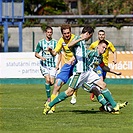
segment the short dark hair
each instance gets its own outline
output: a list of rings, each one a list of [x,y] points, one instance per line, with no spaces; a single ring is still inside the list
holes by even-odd
[[[86,33],[87,32],[90,34],[94,33],[94,29],[90,26],[85,26],[82,30],[82,34]]]
[[[45,32],[47,32],[48,29],[51,29],[53,31],[52,27],[48,26],[45,28]]]
[[[105,40],[100,40],[98,44],[98,45],[104,43],[107,45],[110,44]]]
[[[103,30],[99,30],[98,33],[100,32],[104,32],[105,34],[105,31]]]

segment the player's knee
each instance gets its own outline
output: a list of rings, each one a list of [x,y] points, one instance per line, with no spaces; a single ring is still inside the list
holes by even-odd
[[[101,89],[105,89],[106,87],[106,83],[104,81],[100,80],[99,84],[97,84]]]
[[[96,86],[92,86],[91,89],[91,91],[90,92],[95,94],[97,96],[101,94],[100,87]]]
[[[45,79],[46,83],[51,84],[50,81],[50,79]]]
[[[67,96],[72,96],[74,92],[74,89],[73,89],[69,87],[65,92]]]
[[[50,82],[51,87],[54,83],[55,82]]]
[[[61,86],[57,86],[57,82],[56,84],[55,82],[53,92],[57,92],[56,93],[60,91]]]
[[[106,87],[106,83],[104,81],[102,85],[103,86],[102,89],[105,89]]]

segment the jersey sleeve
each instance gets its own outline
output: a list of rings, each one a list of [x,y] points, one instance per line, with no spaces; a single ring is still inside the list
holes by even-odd
[[[58,53],[61,51],[62,47],[62,38],[60,38],[56,45],[56,46],[54,50]]]
[[[77,40],[81,37],[79,36],[75,36],[73,40],[73,41],[76,40]],[[80,42],[76,43],[76,46],[79,46],[80,44]]]
[[[39,41],[36,47],[35,52],[39,53],[41,50],[40,42]]]

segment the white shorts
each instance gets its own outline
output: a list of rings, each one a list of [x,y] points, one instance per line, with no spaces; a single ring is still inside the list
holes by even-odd
[[[90,69],[90,72],[87,79],[86,83],[90,85],[91,87],[93,84],[97,84],[95,83],[100,79],[101,79],[97,73],[92,70],[94,69]]]
[[[84,72],[83,73],[76,75],[78,76],[73,75],[70,79],[69,86],[75,89],[77,89],[82,86],[86,81],[87,85],[88,83],[90,87],[97,82],[100,78],[97,74],[98,73],[96,73],[91,69],[88,70],[90,71]]]
[[[40,65],[40,70],[43,76],[49,75],[53,77],[55,77],[57,72],[55,68],[53,67],[49,67]]]

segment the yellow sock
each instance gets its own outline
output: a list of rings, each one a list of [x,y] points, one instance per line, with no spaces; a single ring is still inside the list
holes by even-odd
[[[77,91],[79,90],[75,90],[73,94],[73,95],[77,97]]]
[[[52,94],[51,97],[51,101],[53,101],[56,97],[56,95]],[[55,105],[50,109],[53,111],[55,111]]]
[[[51,101],[53,101],[56,97],[56,95],[52,94],[51,97]]]

